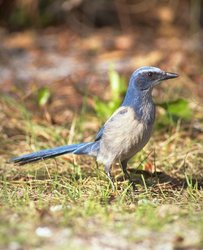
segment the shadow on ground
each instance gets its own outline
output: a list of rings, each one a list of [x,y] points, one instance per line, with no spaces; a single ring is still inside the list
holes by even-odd
[[[190,179],[185,178],[175,177],[171,176],[164,172],[157,172],[151,173],[147,171],[143,170],[139,170],[132,169],[128,170],[132,179],[131,179],[134,185],[138,185],[138,184],[142,186],[152,187],[153,188],[160,187],[164,189],[165,186],[166,190],[170,187],[174,189],[185,189],[189,187],[194,187],[197,189],[202,189],[203,187],[203,178],[188,178]],[[123,178],[121,175],[117,180],[122,182]]]

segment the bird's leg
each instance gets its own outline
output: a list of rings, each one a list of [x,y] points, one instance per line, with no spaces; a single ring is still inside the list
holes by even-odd
[[[113,178],[112,178],[110,170],[111,166],[112,165],[107,164],[109,165],[105,165],[105,171],[108,178],[111,184],[113,192],[114,190],[115,192],[115,187]]]
[[[131,178],[127,170],[127,160],[123,161],[121,163],[122,170],[124,174],[125,179],[131,180],[129,179]]]
[[[96,168],[99,169],[99,165],[97,161],[96,162]]]
[[[127,178],[132,185],[133,189],[133,190],[137,190],[137,188],[130,175],[127,170],[127,164],[128,160],[125,160],[121,162],[122,171],[123,171],[125,178],[126,180]]]

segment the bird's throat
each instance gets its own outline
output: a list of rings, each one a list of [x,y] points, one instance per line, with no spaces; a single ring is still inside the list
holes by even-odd
[[[137,119],[146,123],[153,123],[155,118],[155,106],[152,99],[151,90],[146,90],[148,91],[128,91],[122,104],[122,106],[128,106],[132,108],[133,108],[134,111]]]

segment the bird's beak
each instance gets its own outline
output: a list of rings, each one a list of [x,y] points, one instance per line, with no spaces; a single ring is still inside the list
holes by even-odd
[[[161,80],[166,80],[174,78],[177,78],[179,75],[175,73],[166,72],[165,71]]]
[[[160,78],[156,80],[153,84],[153,87],[161,83],[162,81],[174,78],[177,78],[179,75],[175,73],[167,72],[165,72],[163,71],[160,76]]]

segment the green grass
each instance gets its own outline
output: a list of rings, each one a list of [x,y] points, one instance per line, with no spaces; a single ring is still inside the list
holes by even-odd
[[[185,123],[179,123],[165,131],[157,130],[153,133],[153,138],[145,149],[131,160],[129,169],[133,179],[137,183],[138,191],[134,191],[128,181],[124,181],[122,173],[119,166],[114,166],[112,173],[116,180],[116,190],[112,191],[111,186],[105,174],[102,166],[97,166],[93,158],[68,155],[30,165],[19,167],[5,162],[12,156],[40,149],[82,140],[83,136],[82,132],[87,120],[76,117],[74,121],[66,126],[50,124],[44,120],[39,121],[22,104],[7,96],[1,96],[0,106],[1,110],[1,132],[0,137],[1,147],[0,170],[1,174],[0,181],[0,249],[8,249],[62,249],[133,249],[137,248],[154,249],[169,247],[169,249],[201,249],[203,245],[203,190],[202,186],[203,168],[201,134],[192,134],[193,121],[189,124],[190,130],[185,128]],[[157,173],[146,173],[147,163],[157,168]],[[89,136],[94,135],[95,131],[90,131]],[[46,234],[40,236],[40,230]],[[66,131],[71,131],[70,135]],[[139,171],[134,170],[138,167]]]

